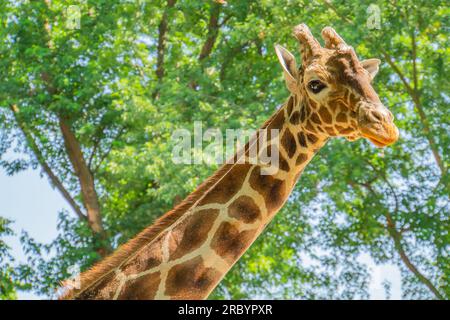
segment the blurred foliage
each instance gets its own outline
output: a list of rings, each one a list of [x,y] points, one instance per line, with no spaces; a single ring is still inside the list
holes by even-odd
[[[402,276],[402,296],[408,299],[449,298],[449,190],[447,169],[449,149],[448,76],[448,7],[444,1],[279,1],[230,1],[225,6],[212,1],[105,1],[40,1],[13,0],[0,3],[0,165],[11,175],[31,167],[37,169],[45,161],[79,206],[83,207],[79,181],[68,157],[58,123],[59,118],[68,119],[95,180],[104,225],[113,248],[123,243],[169,209],[217,168],[206,165],[175,165],[171,160],[171,133],[178,128],[193,130],[193,121],[203,121],[203,127],[230,128],[258,128],[288,96],[273,49],[277,42],[296,52],[297,44],[291,35],[293,25],[305,22],[317,37],[324,26],[331,24],[362,58],[379,57],[383,62],[374,85],[381,98],[394,114],[401,133],[401,141],[381,152],[362,140],[352,143],[339,139],[331,140],[308,167],[286,205],[214,292],[212,298],[263,298],[336,299],[368,298],[369,269],[357,259],[363,253],[369,254],[377,264],[390,263],[398,265]],[[72,213],[62,212],[59,219],[59,236],[50,244],[39,244],[24,232],[21,238],[29,262],[24,265],[12,263],[6,246],[0,241],[0,298],[16,298],[15,289],[28,289],[18,284],[25,283],[36,293],[52,297],[59,281],[70,275],[70,266],[77,265],[83,270],[99,258],[89,226]],[[369,5],[377,4],[381,13],[381,29],[370,29],[367,23]],[[80,10],[80,29],[71,24],[69,5]],[[18,156],[11,160],[3,155],[13,149]],[[10,232],[6,221],[0,235]],[[12,113],[12,105],[20,109]]]
[[[0,217],[0,300],[9,300],[17,298],[17,289],[26,290],[31,289],[31,285],[23,283],[18,280],[18,270],[15,266],[15,260],[9,251],[12,249],[5,243],[4,238],[14,236],[12,229],[10,227],[11,221]]]

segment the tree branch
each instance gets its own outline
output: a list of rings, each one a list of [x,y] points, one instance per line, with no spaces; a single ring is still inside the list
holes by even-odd
[[[246,47],[250,44],[250,41],[247,41],[232,48],[231,48],[225,57],[221,66],[219,77],[220,81],[224,81],[226,74],[226,70],[228,66],[232,61],[235,56]]]
[[[419,86],[418,82],[417,59],[417,44],[415,35],[413,30],[411,38],[412,46],[413,79],[415,96],[412,97],[414,102],[420,118],[423,125],[425,134],[429,142],[433,155],[438,166],[441,172],[442,177],[447,174],[447,169],[439,153],[436,141],[435,142],[434,137],[431,133],[429,122],[421,103],[420,96]]]
[[[219,27],[219,17],[221,10],[221,5],[217,3],[213,3],[210,12],[210,16],[208,24],[208,29],[207,38],[201,50],[198,60],[201,61],[208,57],[211,53],[218,36]]]
[[[415,94],[414,90],[410,85],[409,81],[407,80],[405,76],[402,72],[394,62],[392,57],[386,52],[384,48],[380,48],[380,50],[387,63],[389,64],[396,74],[397,74],[404,85],[409,95],[414,99]]]
[[[221,27],[225,25],[225,24],[234,16],[230,14],[231,15],[228,15],[222,19],[223,20],[219,23],[219,27]]]
[[[166,44],[167,37],[167,33],[169,28],[168,19],[169,10],[175,6],[176,0],[167,0],[167,5],[164,11],[162,18],[158,27],[158,36],[157,53],[156,76],[159,83],[161,83],[165,73],[164,63]],[[157,88],[152,95],[154,99],[158,97],[159,93],[159,89]]]
[[[84,205],[86,209],[87,215],[88,223],[93,232],[99,236],[101,240],[106,240],[106,235],[103,226],[97,192],[96,193],[94,178],[86,162],[82,153],[81,147],[72,130],[67,122],[67,120],[60,116],[59,119],[59,124],[64,141],[65,149],[79,182]],[[102,246],[98,251],[104,257],[109,251],[109,247]]]
[[[437,164],[441,172],[441,176],[445,176],[447,172],[446,168],[439,153],[436,141],[431,133],[429,122],[422,105],[420,99],[419,91],[411,86],[402,72],[394,62],[391,56],[382,48],[381,51],[386,60],[391,67],[394,71],[399,77],[403,83],[408,93],[411,97],[413,101],[415,108],[419,115],[420,120],[422,124],[425,136],[428,141],[434,157]],[[416,68],[415,66],[416,62],[415,49],[413,49],[413,78],[416,79],[417,77]],[[417,86],[417,80],[412,80],[415,82],[415,86]],[[417,45],[413,44],[413,48]]]
[[[403,234],[397,230],[397,227],[395,222],[388,210],[385,210],[383,214],[385,216],[387,223],[386,227],[390,236],[394,242],[394,246],[402,261],[409,270],[439,299],[444,299],[443,295],[437,289],[431,282],[430,280],[423,275],[411,261],[407,255],[401,242]],[[372,187],[372,186],[367,184],[358,182],[353,183],[358,184],[366,188],[370,192],[376,196],[376,191]],[[396,195],[392,188],[392,191],[396,199],[395,198],[396,203],[397,201]],[[382,174],[382,179],[386,181]],[[388,183],[391,188],[392,186]]]
[[[420,93],[416,90],[418,90],[418,78],[416,61],[417,53],[417,45],[415,37],[415,31],[413,30],[411,35],[412,49],[412,53],[413,73],[413,79],[414,91],[418,94],[416,95],[420,96]]]
[[[201,49],[198,59],[200,63],[208,57],[209,57],[212,52],[215,43],[217,39],[219,30],[222,24],[219,24],[219,18],[221,10],[221,5],[216,2],[211,5],[210,14],[207,31],[207,37]],[[197,82],[193,79],[188,85],[191,89],[196,90],[197,86]],[[202,70],[204,65],[201,65]]]
[[[101,138],[97,138],[99,139],[95,139],[94,144],[92,148],[92,150],[88,160],[88,166],[92,173],[92,163],[94,159],[95,155],[100,147]]]
[[[90,171],[94,172],[97,172],[99,168],[102,163],[108,156],[112,150],[112,142],[110,146],[105,152],[102,153],[104,154],[99,155],[97,163],[93,169]],[[124,127],[122,127],[116,135],[115,135],[113,140],[115,140],[117,139],[125,132],[126,128]]]
[[[323,1],[327,7],[333,11],[336,15],[344,21],[348,23],[353,25],[353,22],[351,20],[344,16],[339,13],[336,8],[331,2],[332,1],[327,0],[323,0]]]
[[[39,148],[31,133],[24,122],[20,118],[19,112],[20,112],[19,108],[15,105],[11,105],[10,108],[13,113],[15,119],[27,142],[28,146],[33,152],[38,162],[49,179],[52,185],[57,189],[73,210],[81,220],[85,220],[88,218],[86,216],[73,198],[63,184],[55,174],[46,161]]]
[[[387,220],[387,228],[389,233],[394,241],[394,245],[401,259],[406,266],[422,283],[426,285],[433,294],[439,299],[444,300],[444,297],[431,282],[431,281],[422,274],[415,266],[408,257],[405,251],[401,242],[402,235],[397,229],[395,223],[389,213],[386,210],[385,216]]]

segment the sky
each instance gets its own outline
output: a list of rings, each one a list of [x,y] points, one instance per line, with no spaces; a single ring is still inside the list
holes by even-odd
[[[57,190],[52,189],[46,177],[40,177],[39,170],[27,170],[12,176],[7,176],[4,169],[0,168],[0,216],[7,218],[13,221],[12,228],[17,235],[6,238],[6,242],[12,249],[12,253],[18,262],[26,262],[25,256],[22,250],[19,239],[22,230],[27,231],[36,241],[47,243],[53,240],[57,234],[56,225],[58,212],[64,209],[71,210]],[[386,279],[392,283],[390,299],[401,299],[401,277],[400,272],[395,265],[375,265],[373,261],[368,254],[362,254],[359,259],[363,262],[367,264],[371,273],[371,280],[369,288],[370,299],[386,299],[383,283]],[[27,292],[18,292],[18,299],[45,299],[45,296],[40,296]]]

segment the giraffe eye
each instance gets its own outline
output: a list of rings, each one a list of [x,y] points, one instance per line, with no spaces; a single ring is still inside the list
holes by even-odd
[[[315,94],[317,94],[325,88],[326,88],[326,85],[322,82],[319,80],[313,80],[309,82],[308,85],[309,90],[313,92]]]

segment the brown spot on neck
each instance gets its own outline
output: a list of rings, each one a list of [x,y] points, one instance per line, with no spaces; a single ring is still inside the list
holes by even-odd
[[[288,163],[280,153],[279,155],[279,169],[280,169],[287,172],[290,171],[290,167]]]
[[[306,108],[303,105],[300,109],[300,120],[303,124],[305,122],[307,114]]]
[[[283,127],[285,122],[285,118],[283,110],[280,109],[274,117],[270,124],[269,123],[265,129],[267,130],[267,141],[269,141],[273,138],[272,135],[271,130],[278,130],[280,132]]]
[[[240,232],[236,225],[229,222],[222,222],[213,238],[211,243],[211,247],[216,253],[227,261],[231,266],[241,256],[250,245],[256,236],[256,230],[249,230]]]
[[[288,116],[291,115],[294,105],[294,96],[291,96],[288,101],[287,105],[286,109],[287,107],[287,114]]]
[[[300,122],[300,112],[296,110],[297,111],[295,111],[291,114],[290,121],[293,125],[298,125]]]
[[[296,164],[297,166],[305,162],[308,158],[307,154],[303,153],[300,153],[297,158],[296,160]]]
[[[140,250],[134,258],[127,261],[125,263],[121,268],[124,275],[130,275],[134,274],[150,269],[159,265],[162,261],[162,237],[157,239],[151,244],[145,247],[145,249]]]
[[[250,176],[249,182],[251,187],[262,195],[265,200],[266,206],[268,211],[273,213],[276,209],[280,208],[288,196],[287,192],[286,182],[282,180],[275,178],[270,175],[265,175],[261,174],[261,167],[255,167]]]
[[[313,124],[308,120],[307,121],[305,127],[308,131],[312,132],[316,132],[316,130]]]
[[[299,143],[302,147],[307,148],[308,145],[307,144],[305,134],[303,132],[299,132],[297,135],[298,137]]]
[[[217,184],[208,191],[205,196],[200,202],[200,205],[211,203],[216,203],[223,204],[229,201],[241,188],[247,174],[251,167],[251,165],[246,163],[239,163],[233,165],[229,172],[224,175],[223,178],[218,181]]]
[[[307,135],[308,141],[312,144],[316,143],[318,140],[317,136],[316,136],[313,134],[308,133]]]
[[[261,219],[261,213],[259,208],[255,202],[251,197],[243,195],[236,199],[230,206],[228,210],[229,216],[235,218],[244,222],[245,223],[252,223],[257,220]]]
[[[210,291],[221,277],[221,273],[213,268],[205,267],[202,257],[198,256],[180,264],[176,265],[168,272],[165,295],[170,296],[171,299],[204,299]]]
[[[295,139],[289,128],[288,127],[285,131],[281,140],[281,143],[283,147],[287,153],[290,159],[291,158],[294,156],[297,147]]]
[[[161,279],[161,273],[158,271],[143,276],[136,279],[127,281],[121,291],[117,298],[119,300],[149,300],[154,299],[156,294],[158,290]]]
[[[209,209],[207,210],[203,210],[196,212],[192,215],[184,220],[181,224],[176,227],[172,234],[171,248],[169,248],[170,256],[170,260],[178,259],[201,246],[206,239],[211,228],[219,213],[219,210],[215,209]]]

